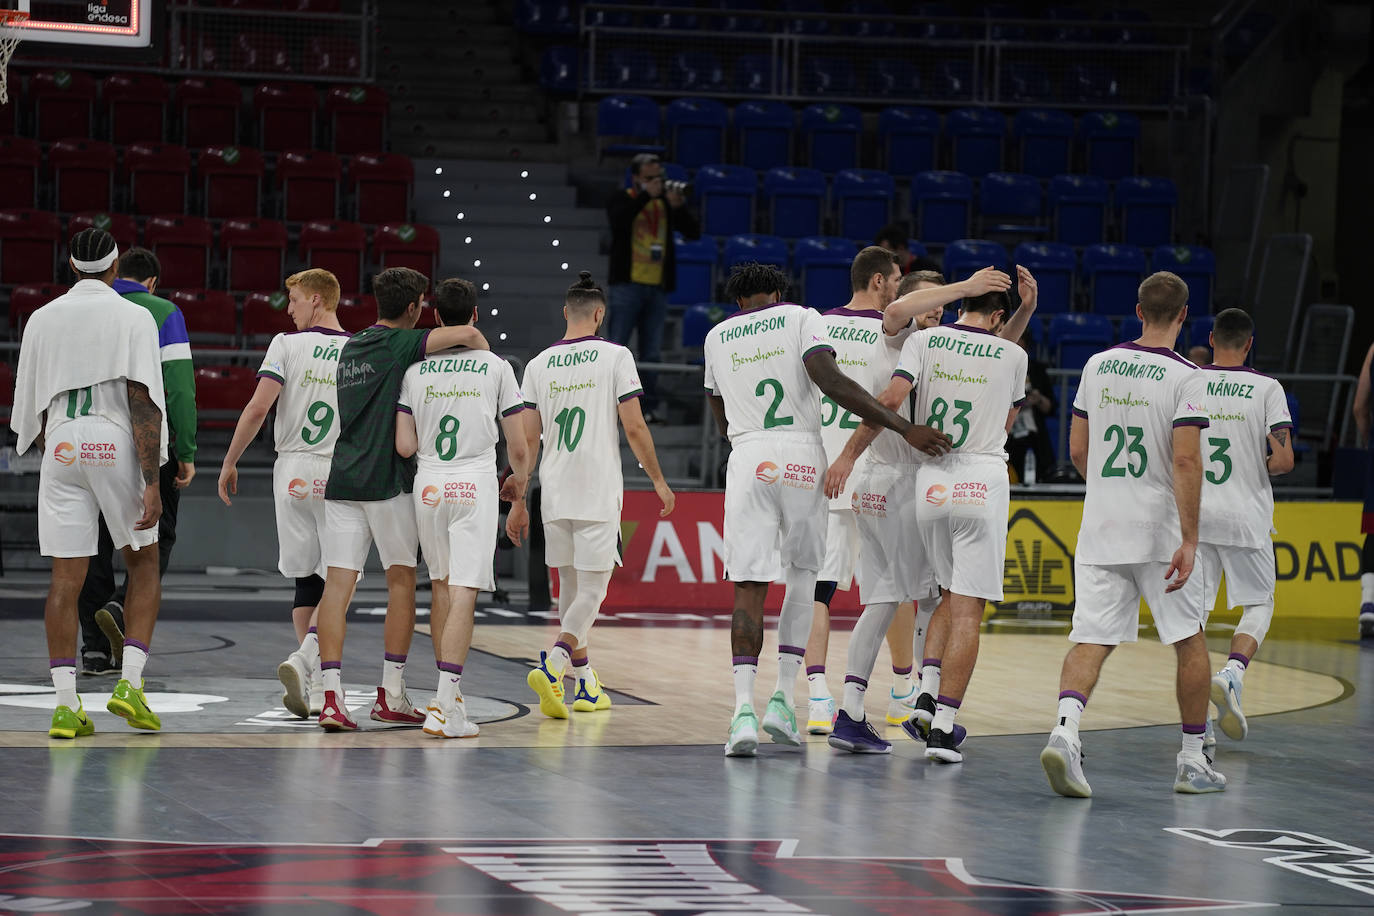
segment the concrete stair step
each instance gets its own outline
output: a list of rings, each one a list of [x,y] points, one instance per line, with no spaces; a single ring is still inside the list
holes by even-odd
[[[493,182],[481,179],[456,177],[446,182],[426,180],[423,189],[417,185],[416,199],[437,199],[447,202],[450,219],[455,217],[457,212],[467,213],[469,209],[484,206],[502,206],[516,209],[518,213],[531,215],[536,218],[552,214],[554,210],[576,210],[576,189],[566,185],[538,185],[521,182]],[[443,197],[443,191],[451,192],[448,198]]]
[[[457,251],[466,246],[478,246],[474,249],[494,255],[505,250],[515,255],[529,256],[544,252],[554,255],[571,252],[599,251],[600,231],[588,228],[568,228],[560,230],[547,242],[539,241],[546,236],[532,238],[530,230],[522,227],[500,226],[476,227],[449,225],[441,221],[437,223],[441,239],[441,251]],[[470,243],[463,241],[469,236],[474,240]],[[556,239],[559,245],[551,244]]]
[[[442,191],[422,190],[417,187],[415,195],[416,219],[442,226],[455,221],[469,227],[496,226],[530,226],[557,229],[602,229],[607,225],[604,211],[589,208],[555,207],[541,213],[542,208],[508,207],[493,203],[476,203],[466,200],[460,201],[465,220],[457,221],[451,201],[460,199],[456,192],[448,199],[442,198]],[[548,223],[542,222],[545,215],[551,216]]]
[[[403,136],[426,139],[432,142],[450,140],[489,140],[507,143],[537,143],[548,139],[548,129],[543,125],[534,122],[478,120],[472,121],[451,117],[431,118],[400,115],[393,112],[391,123],[391,132],[394,139]]]
[[[477,158],[454,159],[450,158],[423,157],[415,159],[414,166],[418,183],[430,179],[445,180],[457,177],[475,181],[491,182],[498,181],[527,181],[534,184],[551,185],[567,185],[569,178],[568,167],[563,163],[513,163],[503,158],[484,160]]]

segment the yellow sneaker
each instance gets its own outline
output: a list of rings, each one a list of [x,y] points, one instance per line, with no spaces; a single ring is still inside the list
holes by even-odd
[[[610,696],[604,689],[594,669],[589,669],[590,675],[587,679],[579,678],[573,704],[573,710],[579,712],[590,712],[608,709],[613,705]]]
[[[564,690],[561,676],[556,676],[547,668],[547,653],[541,651],[540,665],[528,674],[527,683],[540,698],[540,710],[548,718],[567,719],[569,714],[564,698]]]
[[[67,706],[57,706],[54,710],[48,735],[52,738],[71,739],[92,735],[95,731],[93,724],[86,715],[78,699],[78,707],[74,710]]]
[[[134,689],[127,679],[122,679],[117,683],[107,706],[108,711],[125,719],[132,727],[144,730],[156,731],[161,729],[160,719],[148,706],[142,687]]]

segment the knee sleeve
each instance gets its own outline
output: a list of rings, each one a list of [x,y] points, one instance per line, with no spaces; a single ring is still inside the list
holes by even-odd
[[[559,588],[558,605],[560,612],[560,618],[571,607],[576,598],[577,590],[577,573],[574,567],[570,565],[568,566],[557,567]]]
[[[887,631],[895,615],[897,608],[897,602],[871,604],[865,607],[852,632],[847,657],[846,675],[862,678],[866,681],[870,676]]]
[[[787,566],[784,570],[785,594],[780,613],[778,628],[779,647],[786,646],[804,649],[808,642],[814,614],[814,596],[816,592],[816,571]]]
[[[576,570],[574,574],[576,581],[576,595],[561,614],[562,629],[576,637],[579,645],[584,643],[607,592],[612,571],[588,571]]]
[[[1247,606],[1243,608],[1241,618],[1234,632],[1252,637],[1258,644],[1262,644],[1272,621],[1274,606],[1272,599],[1262,604]]]
[[[306,577],[295,578],[294,607],[317,607],[324,592],[325,584],[324,579],[317,574]]]
[[[822,604],[829,608],[832,600],[837,589],[837,581],[817,581],[814,590],[814,601]]]

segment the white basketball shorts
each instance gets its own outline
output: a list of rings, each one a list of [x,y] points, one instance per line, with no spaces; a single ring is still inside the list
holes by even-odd
[[[917,472],[915,496],[921,538],[938,584],[956,594],[994,601],[1002,601],[1009,504],[1009,481],[1005,463],[999,459],[947,457],[943,460],[923,463]]]
[[[47,557],[70,558],[94,556],[98,548],[98,519],[103,514],[115,548],[141,549],[158,542],[158,526],[139,531],[134,527],[143,514],[144,483],[131,433],[101,417],[89,416],[60,424],[46,442],[39,474],[38,525],[40,553]]]
[[[1166,594],[1168,563],[1156,561],[1105,566],[1091,565],[1075,560],[1075,606],[1070,642],[1115,645],[1137,641],[1141,599],[1149,606],[1161,643],[1171,645],[1201,631],[1207,617],[1206,596],[1210,593],[1206,573],[1198,563],[1183,589]]]
[[[784,565],[818,572],[825,558],[826,532],[829,513],[822,487],[827,465],[819,436],[802,433],[760,433],[736,444],[728,461],[724,514],[724,560],[728,579],[738,582],[774,582],[782,578]]]
[[[872,464],[854,483],[853,502],[857,520],[860,543],[857,577],[861,601],[865,606],[877,603],[917,600],[937,596],[939,591],[930,565],[927,561],[917,525],[917,505],[913,497],[917,467],[914,463],[905,465]]]
[[[1272,547],[1252,548],[1201,543],[1196,551],[1195,568],[1203,571],[1208,589],[1205,599],[1207,608],[1215,606],[1221,578],[1224,572],[1228,608],[1266,604],[1273,600],[1276,586],[1276,567]]]
[[[494,470],[439,473],[422,469],[416,475],[412,494],[421,550],[432,580],[447,579],[450,586],[461,586],[487,591],[495,588],[493,568],[498,526],[498,485]]]
[[[375,540],[382,567],[416,566],[418,535],[412,493],[401,493],[389,499],[378,501],[325,500],[326,526],[323,546],[326,565],[361,572],[365,565],[370,547]]]
[[[323,550],[325,535],[325,503],[324,494],[330,467],[330,458],[301,452],[287,452],[279,455],[273,469],[273,492],[279,551],[279,570],[286,578],[302,578],[317,574],[323,577],[326,569]]]

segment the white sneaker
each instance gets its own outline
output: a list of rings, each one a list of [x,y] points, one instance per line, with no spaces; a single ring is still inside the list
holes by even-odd
[[[311,692],[311,675],[310,666],[305,656],[298,651],[294,651],[278,666],[277,675],[283,687],[282,705],[290,712],[300,718],[309,718],[312,713]],[[320,685],[321,694],[319,707],[313,709],[315,716],[323,706],[323,682],[321,677]]]
[[[886,719],[887,723],[893,725],[900,725],[911,717],[915,711],[917,698],[920,694],[919,687],[913,685],[911,691],[902,697],[890,691],[890,699]]]
[[[1053,790],[1059,794],[1068,797],[1090,798],[1093,793],[1083,772],[1081,742],[1063,726],[1056,726],[1051,733],[1047,745],[1040,754],[1040,761]]]
[[[1243,740],[1248,734],[1248,723],[1242,709],[1241,702],[1243,683],[1237,680],[1232,669],[1225,668],[1211,678],[1210,699],[1218,711],[1217,725],[1227,737],[1237,741]]]
[[[812,696],[809,700],[809,708],[807,730],[809,734],[818,735],[829,735],[833,730],[837,710],[835,700],[830,697],[817,698]]]
[[[756,756],[758,744],[758,721],[750,705],[745,704],[732,719],[724,749],[726,757]]]
[[[467,718],[464,704],[460,697],[451,707],[443,709],[431,702],[427,708],[427,713],[423,726],[423,731],[430,736],[444,738],[459,738],[474,737],[479,734],[479,727]]]
[[[1217,743],[1214,728],[1215,720],[1209,716],[1205,724],[1205,728],[1203,746],[1205,748],[1215,747]]]
[[[316,716],[321,712],[324,702],[324,684],[321,671],[317,669],[312,672],[309,684],[309,702],[310,714]]]
[[[1224,791],[1226,784],[1226,777],[1214,769],[1210,760],[1205,755],[1193,756],[1181,752],[1176,756],[1177,770],[1174,792],[1189,794],[1197,794]]]

